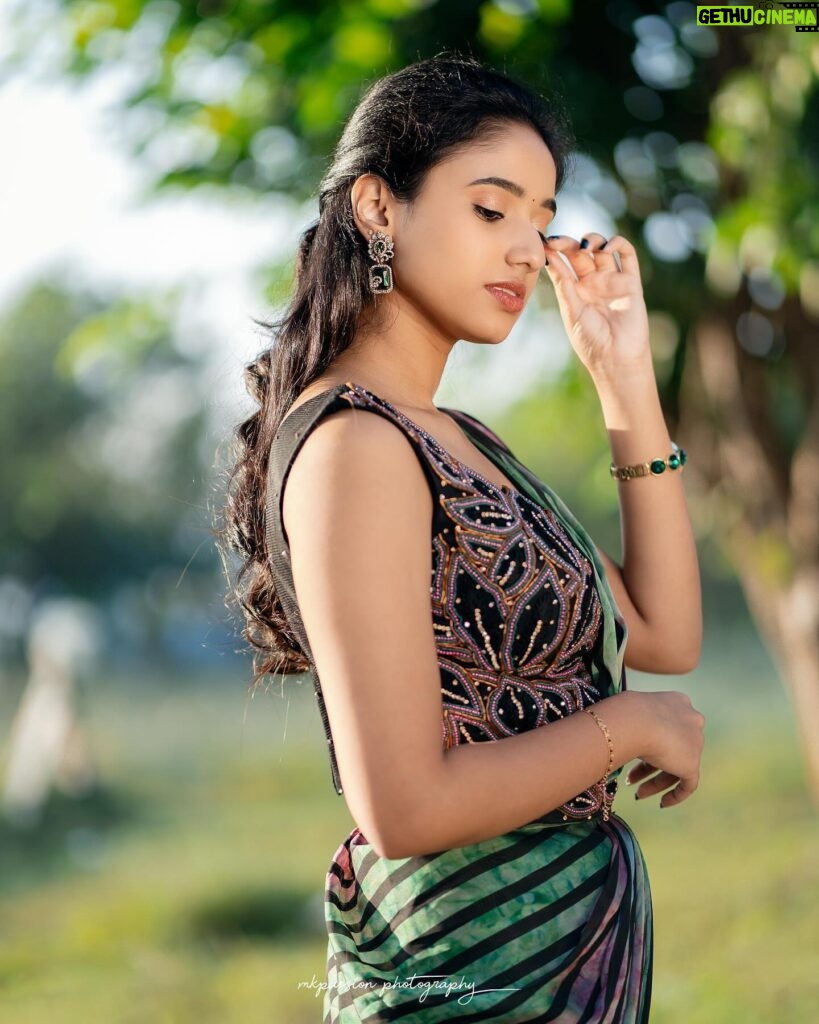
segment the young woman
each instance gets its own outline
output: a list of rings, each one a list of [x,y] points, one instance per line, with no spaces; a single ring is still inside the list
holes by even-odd
[[[646,312],[635,248],[624,238],[548,236],[572,141],[564,114],[525,87],[467,57],[445,55],[413,64],[372,84],[347,123],[320,191],[318,220],[302,236],[294,295],[272,346],[251,365],[246,379],[261,408],[239,428],[240,451],[226,507],[229,537],[245,558],[236,594],[248,619],[244,635],[257,647],[256,674],[310,671],[325,729],[335,790],[344,795],[356,826],[336,850],[326,878],[327,972],[323,1024],[461,1021],[639,1024],[648,1020],[653,965],[653,917],[646,865],[631,827],[610,809],[623,765],[639,758],[627,781],[665,808],[681,802],[697,789],[704,720],[684,693],[627,691],[625,665],[658,673],[686,673],[699,662],[701,607],[697,560],[681,479],[684,457],[666,432],[653,373]],[[572,345],[596,385],[611,443],[622,516],[624,566],[599,550],[565,504],[478,418],[432,402],[455,342],[495,345],[506,338],[546,268]]]

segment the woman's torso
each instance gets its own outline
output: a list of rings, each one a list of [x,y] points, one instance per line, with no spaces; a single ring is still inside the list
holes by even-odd
[[[481,422],[455,409],[440,413],[433,432],[393,404],[351,381],[338,382],[326,377],[313,383],[292,405],[287,415],[315,398],[317,410],[301,415],[298,428],[302,440],[326,413],[352,407],[379,413],[404,431],[425,471],[431,490],[431,630],[440,672],[442,705],[442,741],[445,749],[461,743],[495,740],[540,727],[608,696],[617,686],[604,668],[601,647],[602,611],[591,564],[552,510],[526,496],[470,441],[466,430],[508,450]],[[602,808],[602,792],[595,785],[544,817],[555,823],[592,817]],[[336,777],[333,744],[317,674],[313,674]],[[276,546],[288,553],[280,522],[273,522]],[[295,458],[286,442],[282,463]],[[279,481],[286,482],[286,466],[279,465]],[[285,559],[279,564],[283,577],[290,572]],[[279,433],[288,434],[286,418]],[[453,424],[445,436],[444,420]],[[299,616],[291,603],[291,616]]]

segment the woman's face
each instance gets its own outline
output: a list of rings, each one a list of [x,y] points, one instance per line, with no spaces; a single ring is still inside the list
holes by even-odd
[[[394,243],[393,274],[402,307],[406,304],[446,339],[493,344],[504,339],[519,318],[545,264],[544,240],[556,211],[555,195],[556,167],[549,150],[540,136],[527,125],[510,124],[504,135],[487,147],[475,145],[435,166],[429,173],[423,189],[411,208],[398,203],[395,209]],[[486,287],[501,281],[515,282],[523,286],[523,306],[513,310]],[[490,183],[472,184],[476,179],[505,179],[511,186]]]

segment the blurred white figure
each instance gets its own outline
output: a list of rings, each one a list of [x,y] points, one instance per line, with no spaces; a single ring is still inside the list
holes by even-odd
[[[66,793],[79,794],[94,784],[95,776],[82,735],[76,711],[75,690],[77,677],[89,671],[98,656],[101,632],[98,616],[92,605],[78,598],[47,599],[35,608],[28,633],[27,652],[29,675],[12,728],[2,799],[3,812],[9,820],[22,825],[37,823],[52,786]]]
[[[22,638],[26,633],[28,623],[30,619],[33,599],[31,588],[21,580],[11,574],[0,575],[0,686],[3,681],[3,669]]]

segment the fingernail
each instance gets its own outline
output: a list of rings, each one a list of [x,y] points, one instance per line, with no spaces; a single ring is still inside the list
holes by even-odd
[[[547,241],[549,241],[557,239],[561,237],[560,235],[550,235],[552,236],[547,236]]]
[[[624,777],[624,781],[625,785],[630,785],[633,783],[632,782],[628,777]]]
[[[579,248],[583,249],[588,247],[590,243],[589,244],[589,239],[585,238],[581,241]]]

